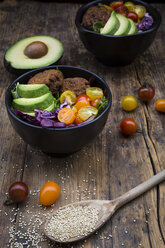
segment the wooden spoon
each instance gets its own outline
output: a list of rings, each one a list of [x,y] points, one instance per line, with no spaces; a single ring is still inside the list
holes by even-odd
[[[115,199],[110,201],[106,200],[90,200],[77,202],[70,204],[67,205],[59,209],[62,209],[71,206],[75,206],[73,207],[80,206],[89,206],[94,208],[98,210],[99,212],[98,221],[95,226],[91,232],[84,236],[80,236],[72,238],[62,241],[52,236],[48,233],[46,229],[47,225],[49,222],[49,220],[46,221],[44,228],[44,232],[47,237],[56,242],[64,243],[68,243],[78,241],[84,239],[93,233],[103,225],[115,212],[119,208],[132,200],[136,198],[156,185],[160,183],[164,180],[165,180],[165,170],[162,171],[145,182],[132,189],[126,193],[119,197]],[[59,210],[55,211],[53,215],[55,215],[55,213]]]

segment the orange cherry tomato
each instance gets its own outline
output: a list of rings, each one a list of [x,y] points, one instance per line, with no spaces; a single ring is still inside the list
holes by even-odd
[[[89,102],[91,101],[91,99],[88,95],[82,94],[83,95],[79,95],[76,100],[76,103],[80,101],[84,101],[85,100]]]
[[[165,99],[158,99],[156,102],[156,109],[157,111],[165,113]]]
[[[63,108],[59,111],[58,116],[58,120],[61,122],[65,123],[66,125],[71,124],[74,122],[75,118],[75,113],[72,109],[68,108]]]
[[[91,106],[96,107],[99,102],[100,102],[101,98],[97,98],[91,101]]]
[[[86,100],[81,100],[83,101],[79,101],[74,105],[77,110],[79,110],[81,108],[86,106],[90,106],[90,102]]]
[[[59,185],[53,182],[54,181],[50,181],[46,183],[45,183],[41,189],[39,196],[39,200],[42,205],[45,206],[49,206],[53,204],[57,199],[58,198],[60,193],[60,189]]]

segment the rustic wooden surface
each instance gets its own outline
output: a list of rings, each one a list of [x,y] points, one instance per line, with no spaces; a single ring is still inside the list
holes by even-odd
[[[1,235],[0,242],[0,247],[60,247],[59,245],[51,243],[46,239],[38,244],[32,243],[27,233],[30,229],[34,238],[40,238],[43,228],[42,222],[46,217],[52,210],[70,202],[85,199],[112,199],[124,193],[133,187],[146,180],[154,174],[165,168],[165,115],[155,111],[155,101],[159,98],[165,98],[165,76],[164,72],[165,58],[165,22],[164,18],[152,46],[131,65],[124,67],[108,67],[101,64],[85,49],[78,36],[74,23],[74,17],[81,4],[31,1],[6,0],[0,3],[0,107],[0,148],[0,231]],[[65,50],[64,56],[60,62],[62,64],[72,65],[86,68],[98,74],[106,80],[112,92],[113,102],[107,123],[101,134],[91,143],[75,154],[63,158],[51,157],[25,144],[15,132],[10,124],[5,107],[4,101],[6,89],[15,77],[5,71],[3,64],[3,58],[5,50],[18,40],[31,35],[51,35],[57,37],[63,42]],[[84,241],[70,246],[61,247],[97,247],[117,248],[121,247],[132,248],[142,247],[147,248],[165,248],[165,184],[163,183],[147,193],[120,209],[104,227],[96,234]],[[153,101],[146,106],[138,100],[138,107],[133,113],[126,113],[121,109],[120,102],[122,97],[129,94],[137,96],[137,90],[145,79],[156,88],[156,95]],[[9,185],[17,180],[22,180],[27,183],[30,189],[30,195],[25,203],[7,207],[3,205]],[[61,194],[54,206],[46,209],[39,205],[38,195],[41,187],[47,180],[53,180],[61,186]],[[124,138],[119,131],[119,123],[125,117],[131,117],[135,119],[142,130],[142,134],[138,133],[128,139]],[[162,17],[165,17],[165,4],[152,4],[161,11]],[[33,229],[37,230],[37,234],[33,235]]]

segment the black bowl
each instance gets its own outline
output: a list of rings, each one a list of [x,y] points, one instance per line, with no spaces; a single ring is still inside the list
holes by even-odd
[[[6,93],[5,102],[9,118],[13,127],[17,133],[21,136],[24,141],[32,146],[36,147],[47,153],[63,154],[67,154],[72,153],[81,149],[85,145],[94,139],[102,130],[107,120],[108,114],[111,106],[112,98],[110,90],[108,86],[104,80],[94,73],[84,69],[71,66],[65,66],[59,65],[57,66],[50,66],[33,70],[26,73],[19,77],[13,82],[9,86]],[[37,73],[45,70],[46,69],[56,69],[57,67],[61,70],[64,75],[64,78],[69,77],[82,77],[88,79],[92,78],[91,86],[101,87],[109,101],[108,105],[104,111],[96,118],[88,123],[85,123],[79,126],[64,128],[45,128],[38,126],[32,125],[22,120],[15,115],[11,110],[12,97],[11,92],[17,82],[21,84],[25,83],[33,76]]]
[[[76,16],[75,23],[79,33],[80,38],[84,45],[89,51],[95,55],[97,59],[101,61],[103,64],[112,65],[126,65],[131,63],[136,57],[136,56],[141,54],[150,46],[153,41],[156,34],[158,28],[161,22],[161,16],[159,12],[153,7],[147,3],[139,0],[131,1],[136,4],[140,4],[146,7],[148,13],[153,17],[154,21],[153,27],[147,31],[130,35],[117,36],[107,35],[100,34],[89,30],[85,28],[81,25],[83,15],[89,7],[96,5],[99,3],[108,3],[111,1],[101,0],[96,0],[82,6],[78,11]]]

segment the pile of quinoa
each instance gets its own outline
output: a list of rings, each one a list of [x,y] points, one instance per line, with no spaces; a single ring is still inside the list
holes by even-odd
[[[72,206],[67,206],[63,208],[61,208],[53,215],[48,223],[45,228],[45,230],[48,235],[56,240],[61,241],[69,241],[69,239],[82,236],[86,236],[87,235],[93,231],[98,221],[99,212],[100,211],[95,208],[90,206],[76,206],[70,205]]]

